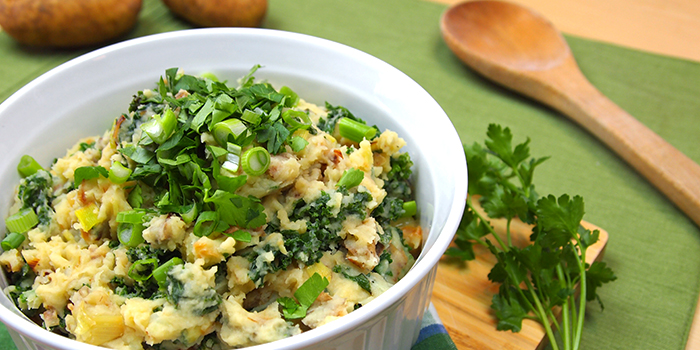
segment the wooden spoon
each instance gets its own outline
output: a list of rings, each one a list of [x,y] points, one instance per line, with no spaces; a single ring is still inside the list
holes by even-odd
[[[445,12],[441,20],[441,29],[446,43],[462,61],[487,78],[559,110],[596,136],[629,163],[663,193],[700,227],[700,166],[601,94],[581,73],[566,42],[557,30],[543,17],[523,7],[502,1],[474,1],[454,5]],[[700,349],[700,308],[697,308],[685,350]]]
[[[700,227],[700,166],[601,94],[581,73],[566,42],[558,31],[543,17],[527,9],[511,3],[499,1],[473,1],[454,5],[443,14],[441,21],[441,30],[447,44],[458,57],[477,72],[496,82],[559,110],[596,136],[637,170],[662,192]]]

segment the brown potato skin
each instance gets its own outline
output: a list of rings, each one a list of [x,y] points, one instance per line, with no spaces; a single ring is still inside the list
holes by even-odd
[[[196,25],[206,27],[256,27],[260,25],[265,16],[267,9],[267,0],[163,0],[163,3],[175,14]]]
[[[68,48],[86,46],[104,42],[124,34],[135,25],[143,0],[0,0],[0,27],[19,42],[30,46],[62,48]]]

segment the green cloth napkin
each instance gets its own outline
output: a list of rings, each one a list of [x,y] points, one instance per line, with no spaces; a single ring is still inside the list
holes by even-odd
[[[604,311],[595,303],[590,303],[583,339],[583,349],[683,349],[694,312],[700,286],[700,230],[664,197],[618,157],[585,131],[556,112],[492,84],[476,75],[457,60],[441,39],[439,19],[446,6],[420,0],[317,0],[295,1],[271,0],[265,27],[309,34],[337,41],[367,52],[397,67],[422,85],[442,106],[450,117],[464,143],[483,141],[488,123],[498,123],[511,128],[517,141],[530,137],[532,154],[537,157],[548,155],[552,158],[539,167],[535,182],[541,195],[579,194],[585,198],[587,213],[584,219],[606,229],[611,234],[604,260],[617,272],[618,280],[602,288],[599,292],[605,307]],[[567,40],[585,75],[607,96],[693,159],[700,162],[700,148],[697,141],[700,129],[700,64],[641,52],[568,36]],[[6,98],[24,84],[49,69],[86,51],[52,51],[30,50],[19,47],[5,33],[0,33],[0,101]],[[129,37],[133,37],[191,27],[170,15],[158,0],[145,0],[139,23]],[[448,331],[468,337],[470,329],[456,328]]]

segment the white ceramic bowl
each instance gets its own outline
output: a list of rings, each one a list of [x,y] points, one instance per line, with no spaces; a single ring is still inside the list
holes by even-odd
[[[276,87],[288,85],[307,101],[320,104],[326,101],[346,107],[370,124],[395,131],[407,141],[406,149],[415,163],[413,179],[415,185],[421,223],[428,234],[421,255],[409,273],[388,291],[370,303],[337,321],[293,337],[249,349],[409,349],[417,337],[423,315],[429,302],[439,259],[451,241],[462,214],[467,190],[467,169],[459,138],[449,119],[433,98],[413,80],[387,63],[360,51],[340,44],[309,36],[272,30],[231,28],[227,29],[200,29],[160,34],[119,43],[87,54],[59,66],[26,85],[0,105],[0,212],[4,218],[9,209],[12,191],[20,179],[15,167],[23,154],[30,154],[42,164],[48,164],[82,137],[100,134],[110,127],[114,118],[125,111],[134,93],[144,88],[151,88],[167,68],[180,67],[190,74],[209,72],[233,82],[244,75],[257,63],[263,66],[255,75],[257,79],[266,79]],[[8,327],[19,349],[55,349],[78,350],[99,349],[49,332],[23,317],[6,296],[0,297],[0,318]],[[3,219],[0,223],[0,232],[5,232]],[[3,275],[2,287],[8,286]]]

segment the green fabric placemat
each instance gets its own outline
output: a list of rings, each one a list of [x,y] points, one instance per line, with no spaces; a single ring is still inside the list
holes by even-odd
[[[438,23],[445,6],[420,0],[317,0],[295,1],[271,0],[265,27],[309,34],[337,41],[370,53],[404,71],[434,96],[450,116],[464,143],[483,141],[488,123],[499,123],[512,129],[517,141],[530,137],[533,156],[553,156],[539,168],[535,181],[540,194],[579,194],[585,198],[587,214],[585,219],[607,230],[611,234],[604,259],[616,272],[618,280],[599,290],[605,306],[604,312],[594,303],[590,303],[583,339],[583,349],[683,349],[700,287],[700,230],[664,197],[600,142],[554,111],[511,93],[478,77],[456,59],[442,41]],[[700,129],[700,64],[641,52],[568,36],[568,41],[585,75],[607,96],[696,161],[700,161],[700,148],[697,141]],[[0,101],[6,98],[24,84],[47,70],[85,51],[43,51],[22,49],[4,34],[0,32]],[[186,28],[186,24],[173,18],[157,0],[145,0],[140,21],[130,37]]]

